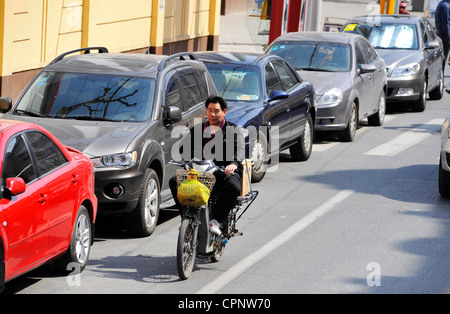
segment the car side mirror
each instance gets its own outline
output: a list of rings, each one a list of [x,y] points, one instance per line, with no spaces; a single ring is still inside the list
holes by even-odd
[[[439,42],[435,41],[433,41],[429,42],[426,46],[425,49],[436,49],[440,47],[440,46]]]
[[[447,85],[446,90],[446,92],[450,94],[450,81]]]
[[[182,118],[182,114],[180,108],[173,106],[169,106],[166,110],[166,120],[168,120],[172,123],[180,121]]]
[[[272,101],[281,99],[285,99],[289,97],[289,94],[287,92],[279,90],[275,90],[270,93],[268,101]]]
[[[12,99],[9,97],[0,97],[0,113],[5,113],[11,110],[12,106]]]
[[[16,178],[10,178],[6,179],[6,189],[8,189],[10,191],[11,195],[15,195],[23,193],[26,189],[26,185],[23,179],[18,177],[14,177]]]
[[[359,67],[359,74],[372,73],[376,71],[376,66],[371,64],[360,64]]]

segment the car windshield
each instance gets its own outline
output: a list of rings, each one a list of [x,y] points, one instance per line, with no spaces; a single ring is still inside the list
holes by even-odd
[[[152,112],[155,84],[153,79],[132,77],[104,75],[75,73],[63,73],[44,71],[37,78],[26,92],[15,109],[16,114],[51,118],[108,121],[121,121],[140,122],[148,120]]]
[[[274,44],[269,48],[268,53],[277,55],[281,57],[291,64],[296,70],[324,71],[329,72],[347,72],[351,70],[351,47],[346,44],[322,42],[284,42],[282,43]]]
[[[258,68],[253,66],[229,64],[206,64],[220,96],[227,100],[235,101],[236,100],[247,102],[259,101],[261,98],[261,82]]]
[[[348,24],[343,32],[347,32],[359,34],[365,37],[372,45],[375,49],[394,49],[417,50],[419,49],[417,32],[416,26],[411,24],[382,24],[378,25],[358,24]]]

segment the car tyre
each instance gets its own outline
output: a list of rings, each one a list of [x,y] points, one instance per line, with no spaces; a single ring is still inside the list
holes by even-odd
[[[155,171],[151,169],[147,169],[145,173],[137,206],[135,210],[129,215],[128,223],[129,231],[133,234],[139,237],[143,237],[150,236],[154,231],[156,227],[160,210],[160,185],[158,176]]]
[[[268,153],[267,148],[268,147],[266,138],[262,132],[259,132],[258,140],[254,143],[252,153],[252,167],[251,182],[254,183],[260,182],[264,177],[266,173],[267,159],[268,159],[266,155]]]
[[[441,196],[446,198],[450,198],[450,173],[442,169],[442,160],[440,160],[439,165],[438,181],[439,185],[439,192]]]
[[[427,95],[427,89],[428,87],[426,77],[425,77],[423,82],[422,89],[419,99],[412,104],[412,110],[415,112],[422,112],[424,111],[426,107]]]
[[[368,121],[369,125],[374,126],[382,126],[384,122],[386,109],[386,98],[385,94],[384,89],[383,89],[380,94],[378,106],[378,111],[374,114],[368,117]]]
[[[431,100],[438,100],[442,99],[445,90],[444,77],[444,72],[442,69],[440,72],[439,85],[429,93],[429,96]]]
[[[311,155],[312,151],[313,139],[314,135],[313,122],[312,118],[310,114],[308,114],[305,124],[304,131],[300,137],[298,142],[294,145],[290,147],[290,153],[292,158],[296,161],[305,161],[309,159]]]
[[[339,139],[344,142],[353,142],[356,135],[356,130],[358,129],[359,123],[359,119],[358,110],[355,102],[353,102],[351,107],[349,120],[347,126],[344,130],[340,131],[338,135]]]
[[[55,261],[56,268],[62,273],[66,274],[75,270],[80,272],[83,271],[87,264],[88,263],[93,234],[90,216],[85,206],[80,206],[73,228],[69,247],[63,256]],[[72,263],[78,264],[77,269],[71,266]]]

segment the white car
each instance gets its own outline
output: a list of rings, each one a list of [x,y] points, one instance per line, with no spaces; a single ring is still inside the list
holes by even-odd
[[[450,198],[450,133],[449,131],[450,115],[448,115],[442,126],[441,139],[440,161],[439,166],[439,192],[443,197]],[[450,93],[450,82],[446,89],[447,93]]]

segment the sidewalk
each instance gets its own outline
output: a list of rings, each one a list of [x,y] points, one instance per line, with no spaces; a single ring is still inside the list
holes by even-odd
[[[268,41],[268,35],[257,35],[265,30],[267,33],[270,27],[268,21],[263,21],[256,17],[250,17],[248,12],[240,12],[221,16],[219,41],[219,51],[239,51],[262,52],[264,46]],[[352,17],[362,15],[379,14],[379,5],[374,1],[367,0],[363,1],[341,0],[341,2],[333,1],[323,1],[321,19],[321,31],[326,18],[330,21],[335,21],[338,23],[343,23]],[[413,12],[410,14],[424,14],[420,12]]]

